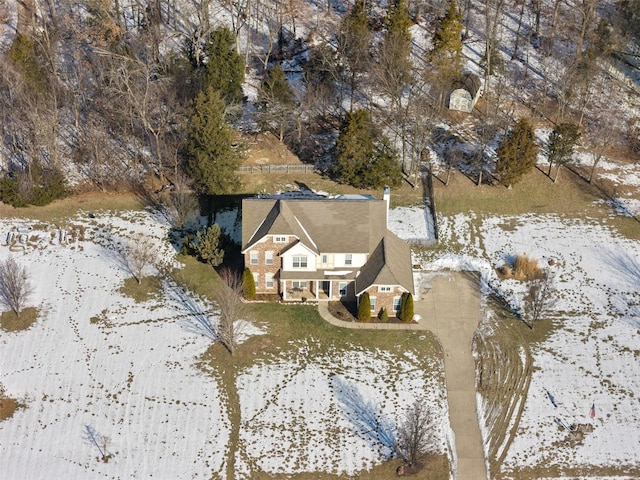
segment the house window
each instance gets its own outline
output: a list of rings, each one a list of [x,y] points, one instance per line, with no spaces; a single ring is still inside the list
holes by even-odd
[[[266,274],[265,277],[265,287],[268,289],[274,289],[273,274]]]
[[[292,284],[293,288],[303,289],[307,288],[307,281],[292,281]]]
[[[273,252],[269,251],[268,251],[266,252],[265,253],[265,264],[268,265],[273,265]]]
[[[373,313],[376,309],[376,297],[370,297],[370,303],[371,307],[370,309]]]
[[[274,242],[277,243],[286,243],[287,241],[287,237],[285,236],[275,236],[274,238]]]
[[[322,265],[326,265],[328,262],[328,255],[324,254],[323,254],[321,258]]]
[[[253,265],[257,265],[258,263],[258,252],[256,251],[251,251],[250,254],[250,264]]]
[[[253,273],[253,276],[256,289],[257,288],[259,288],[259,274],[257,273]]]
[[[392,290],[391,286],[379,286],[378,288],[378,292],[391,292]]]
[[[307,268],[307,256],[293,256],[293,268]]]
[[[393,309],[395,312],[399,312],[400,311],[401,303],[401,297],[394,297],[393,300]]]
[[[352,254],[345,254],[345,265],[352,265]]]
[[[346,296],[347,294],[347,282],[339,282],[339,295],[342,296]]]

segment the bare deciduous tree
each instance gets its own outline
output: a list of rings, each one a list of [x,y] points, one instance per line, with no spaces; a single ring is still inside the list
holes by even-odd
[[[118,263],[129,273],[134,277],[138,284],[140,284],[147,268],[152,265],[157,254],[151,242],[145,239],[143,235],[139,234],[134,238],[124,244],[120,243],[115,247],[115,252]]]
[[[249,317],[249,310],[246,303],[242,301],[242,277],[237,272],[226,268],[221,270],[220,275],[223,283],[217,291],[215,295],[215,300],[218,306],[220,313],[219,322],[217,332],[218,337],[223,346],[233,355],[238,344],[241,336],[247,325],[244,321]]]
[[[113,455],[114,454],[109,454],[107,449],[109,445],[109,438],[98,433],[95,428],[89,425],[85,425],[84,434],[85,440],[90,444],[96,447],[99,452],[100,456],[98,458],[106,464]]]
[[[554,275],[547,271],[542,278],[531,281],[529,284],[527,296],[525,300],[525,322],[529,328],[533,329],[535,323],[545,317],[553,306],[557,303],[556,291],[554,283]]]
[[[416,465],[419,460],[428,452],[432,442],[432,418],[425,399],[416,399],[407,409],[403,421],[398,427],[397,442],[396,449],[400,457],[410,466]]]
[[[166,216],[174,227],[182,231],[185,225],[195,214],[198,209],[198,200],[196,196],[192,191],[190,187],[188,178],[180,174],[175,177],[173,190],[164,198]]]
[[[4,262],[0,262],[0,302],[10,309],[19,317],[30,297],[33,292],[33,288],[30,282],[28,272],[13,257],[9,257]]]

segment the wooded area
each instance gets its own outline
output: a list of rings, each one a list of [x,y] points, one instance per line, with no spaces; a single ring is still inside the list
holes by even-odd
[[[525,118],[532,127],[556,128],[554,148],[542,144],[557,172],[579,143],[594,152],[594,167],[605,154],[635,158],[640,152],[639,83],[640,53],[640,0],[620,0],[612,4],[596,0],[478,0],[452,1],[396,0],[386,4],[361,1],[314,4],[299,0],[201,0],[197,2],[108,0],[32,0],[20,5],[17,31],[8,50],[0,58],[0,124],[2,129],[0,199],[13,205],[44,204],[75,189],[121,190],[146,182],[157,186],[173,182],[185,172],[198,192],[214,194],[237,191],[241,183],[237,173],[244,153],[240,133],[271,131],[308,164],[353,186],[372,187],[395,183],[418,172],[420,164],[434,155],[451,168],[462,166],[481,184],[489,176],[510,186],[534,159],[500,155],[500,145],[515,134],[511,128]],[[484,95],[469,117],[446,110],[451,87],[471,70],[483,79]],[[571,138],[570,148],[559,140]]]

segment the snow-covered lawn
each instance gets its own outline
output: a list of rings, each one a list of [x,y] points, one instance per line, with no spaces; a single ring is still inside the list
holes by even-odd
[[[198,364],[212,340],[200,334],[190,312],[204,307],[197,299],[185,302],[185,296],[166,280],[157,296],[140,304],[120,292],[128,274],[110,246],[144,233],[164,264],[173,262],[173,249],[165,242],[169,227],[159,217],[143,212],[132,212],[116,216],[108,213],[76,217],[64,228],[24,220],[0,219],[0,261],[11,255],[30,272],[35,291],[31,304],[40,308],[40,317],[30,329],[11,333],[0,331],[0,382],[8,395],[26,405],[0,424],[2,452],[0,479],[91,478],[229,478],[231,424],[227,402],[229,394],[216,374]],[[394,430],[409,405],[418,398],[428,403],[434,419],[435,450],[445,454],[449,428],[441,360],[426,355],[419,349],[366,349],[354,343],[340,349],[325,348],[317,355],[311,336],[264,355],[251,366],[239,369],[235,385],[241,418],[234,460],[234,479],[253,478],[258,471],[284,475],[302,472],[324,472],[353,475],[390,457]],[[25,250],[5,245],[11,230],[29,225],[34,227]],[[234,225],[236,216],[230,213],[219,216],[221,223]],[[98,446],[87,436],[87,428],[95,432]],[[101,460],[100,447],[109,458],[107,463]]]
[[[479,270],[482,275],[484,292],[497,291],[516,309],[522,308],[524,286],[514,280],[499,280],[494,270],[516,254],[528,254],[546,264],[552,259],[550,270],[554,275],[559,299],[551,316],[560,324],[547,340],[533,347],[533,374],[522,418],[502,467],[503,472],[516,471],[525,467],[544,468],[554,465],[580,469],[602,467],[621,472],[629,468],[640,472],[640,368],[640,242],[622,237],[606,224],[554,215],[528,215],[515,217],[459,215],[440,219],[439,229],[442,241],[450,247],[450,251],[424,262],[426,267],[437,269],[446,268]],[[558,419],[568,424],[585,424],[594,427],[581,441],[572,440],[571,434],[557,425]],[[595,405],[595,418],[590,417],[591,406]],[[547,391],[554,397],[556,407],[551,403]]]
[[[206,338],[189,333],[182,322],[183,312],[174,302],[154,300],[139,304],[119,293],[126,275],[109,250],[92,241],[103,236],[107,224],[123,235],[142,231],[159,246],[167,228],[147,215],[132,215],[125,219],[107,216],[96,221],[75,221],[76,227],[86,227],[85,241],[70,237],[78,230],[67,228],[69,245],[53,245],[46,241],[27,252],[10,252],[7,246],[0,246],[0,260],[12,255],[30,272],[35,291],[33,302],[41,311],[41,318],[29,330],[12,333],[0,332],[0,380],[9,395],[22,401],[27,408],[17,410],[12,418],[0,423],[0,443],[4,447],[0,476],[7,479],[30,478],[208,478],[223,467],[225,445],[230,427],[222,409],[213,407],[220,403],[220,394],[215,381],[200,372],[194,363],[208,345]],[[99,462],[99,450],[86,437],[87,425],[107,441],[105,454],[114,454],[108,463]],[[4,220],[0,224],[3,237],[14,226],[28,223]],[[47,241],[49,233],[33,231]]]

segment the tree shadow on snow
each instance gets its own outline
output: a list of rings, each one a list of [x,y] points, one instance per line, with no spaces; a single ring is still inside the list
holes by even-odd
[[[210,313],[204,305],[198,300],[191,297],[178,285],[170,285],[167,290],[169,298],[174,304],[174,308],[182,314],[179,320],[180,326],[187,332],[208,338],[215,341],[219,339],[216,327],[212,322]]]
[[[357,385],[337,375],[333,375],[330,380],[333,393],[346,418],[353,424],[359,436],[369,443],[374,448],[381,448],[386,459],[392,458],[396,450],[397,441],[395,434],[395,423],[382,412],[377,402],[366,399],[358,389]]]
[[[633,256],[628,252],[620,248],[618,249],[608,249],[603,251],[603,254],[605,262],[615,269],[619,276],[627,282],[634,288],[640,288],[640,259]]]

